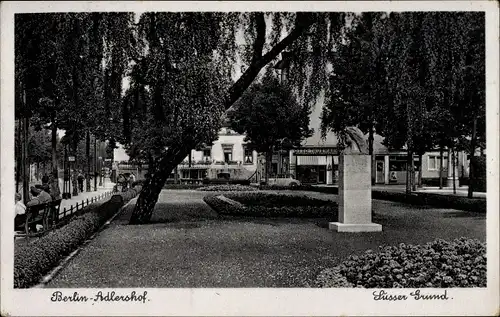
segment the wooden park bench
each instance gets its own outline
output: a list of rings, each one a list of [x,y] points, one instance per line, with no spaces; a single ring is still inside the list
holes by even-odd
[[[15,237],[25,237],[28,241],[28,238],[42,235],[51,230],[57,223],[59,219],[59,211],[62,199],[47,202],[47,203],[28,206],[24,215],[17,215],[15,221],[15,229],[16,233]],[[42,225],[42,230],[36,230],[36,225]]]

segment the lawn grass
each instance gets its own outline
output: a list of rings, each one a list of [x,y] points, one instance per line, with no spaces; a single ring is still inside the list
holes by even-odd
[[[450,240],[463,236],[485,240],[486,224],[484,215],[447,209],[419,208],[398,203],[373,200],[375,214],[374,222],[382,224],[384,231],[376,233],[339,233],[326,229],[316,220],[309,219],[283,218],[221,217],[201,201],[206,193],[195,191],[185,191],[163,190],[153,216],[154,224],[129,226],[124,222],[114,223],[87,246],[47,287],[64,287],[302,287],[313,284],[318,273],[324,269],[336,265],[353,254],[360,254],[369,249],[375,250],[381,245],[397,245],[401,243],[423,244],[439,238]],[[313,197],[322,197],[334,200],[336,196],[318,194]]]

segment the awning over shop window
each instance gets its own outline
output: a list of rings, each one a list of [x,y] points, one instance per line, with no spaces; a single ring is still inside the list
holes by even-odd
[[[327,160],[326,156],[297,156],[297,165],[327,165]]]

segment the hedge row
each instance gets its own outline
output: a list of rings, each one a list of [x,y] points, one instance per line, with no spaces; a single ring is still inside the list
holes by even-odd
[[[41,278],[57,265],[65,257],[76,249],[94,233],[127,202],[139,193],[142,187],[138,186],[125,192],[116,194],[106,201],[97,202],[88,206],[83,209],[83,214],[74,218],[61,228],[53,230],[46,235],[34,240],[27,245],[20,245],[15,247],[14,258],[14,288],[28,288],[40,282]]]
[[[436,207],[461,210],[473,212],[486,213],[486,199],[461,197],[427,193],[421,193],[423,192],[408,194],[399,192],[377,191],[372,191],[372,198],[375,199],[386,200],[411,204],[414,205],[428,205]]]
[[[397,247],[381,247],[381,251],[377,253],[370,250],[360,256],[352,256],[334,268],[323,270],[317,277],[315,287],[352,287],[375,288],[422,288],[426,287],[439,288],[464,287],[486,287],[486,245],[478,240],[461,238],[450,242],[439,239],[424,245],[409,245],[401,244]]]
[[[237,185],[230,184],[232,185],[220,185],[204,186],[197,189],[197,190],[202,191],[254,191],[259,190],[255,187],[250,186],[235,184]]]
[[[195,189],[206,186],[207,185],[197,184],[167,184],[169,183],[165,184],[163,188],[166,189]]]
[[[294,195],[278,194],[262,192],[247,192],[245,193],[228,193],[223,195],[226,197],[239,202],[247,206],[259,206],[272,208],[272,207],[295,206],[306,206],[315,207],[336,204],[336,203],[330,200],[325,200],[317,199],[304,195]]]
[[[473,212],[486,213],[486,199],[482,198],[471,198],[436,194],[420,192],[416,193],[408,194],[401,192],[388,191],[372,190],[372,198],[375,199],[385,200],[399,202],[422,206],[427,205],[442,208],[455,209]],[[264,187],[260,187],[261,189],[276,190],[284,189],[299,190],[303,190],[338,195],[338,187],[331,187],[309,186],[306,185],[293,188],[283,188],[271,186]]]
[[[264,185],[262,184],[258,186],[259,189],[264,190],[292,190],[294,191],[299,190],[314,191],[318,191],[318,192],[324,187],[317,187],[309,185],[292,186],[272,185]],[[328,191],[326,192],[331,193],[331,189],[335,189],[332,187],[325,187]]]
[[[250,185],[250,180],[246,179],[226,179],[222,178],[218,179],[209,179],[207,178],[202,180],[203,184],[208,185],[217,185],[228,184],[237,185],[235,184],[244,185]]]
[[[331,204],[320,206],[293,206],[289,205],[275,206],[271,207],[269,206],[250,205],[242,207],[228,202],[221,199],[216,196],[207,196],[203,198],[205,202],[217,212],[224,215],[239,216],[266,217],[286,217],[309,218],[316,218],[329,217],[333,221],[338,218],[338,208],[336,204]]]

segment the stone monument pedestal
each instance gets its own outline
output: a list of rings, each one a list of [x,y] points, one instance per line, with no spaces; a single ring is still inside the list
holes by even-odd
[[[329,222],[329,229],[341,232],[377,232],[382,231],[382,226],[379,224],[372,223],[371,176],[371,156],[360,154],[341,154],[339,158],[339,215],[338,222]]]

